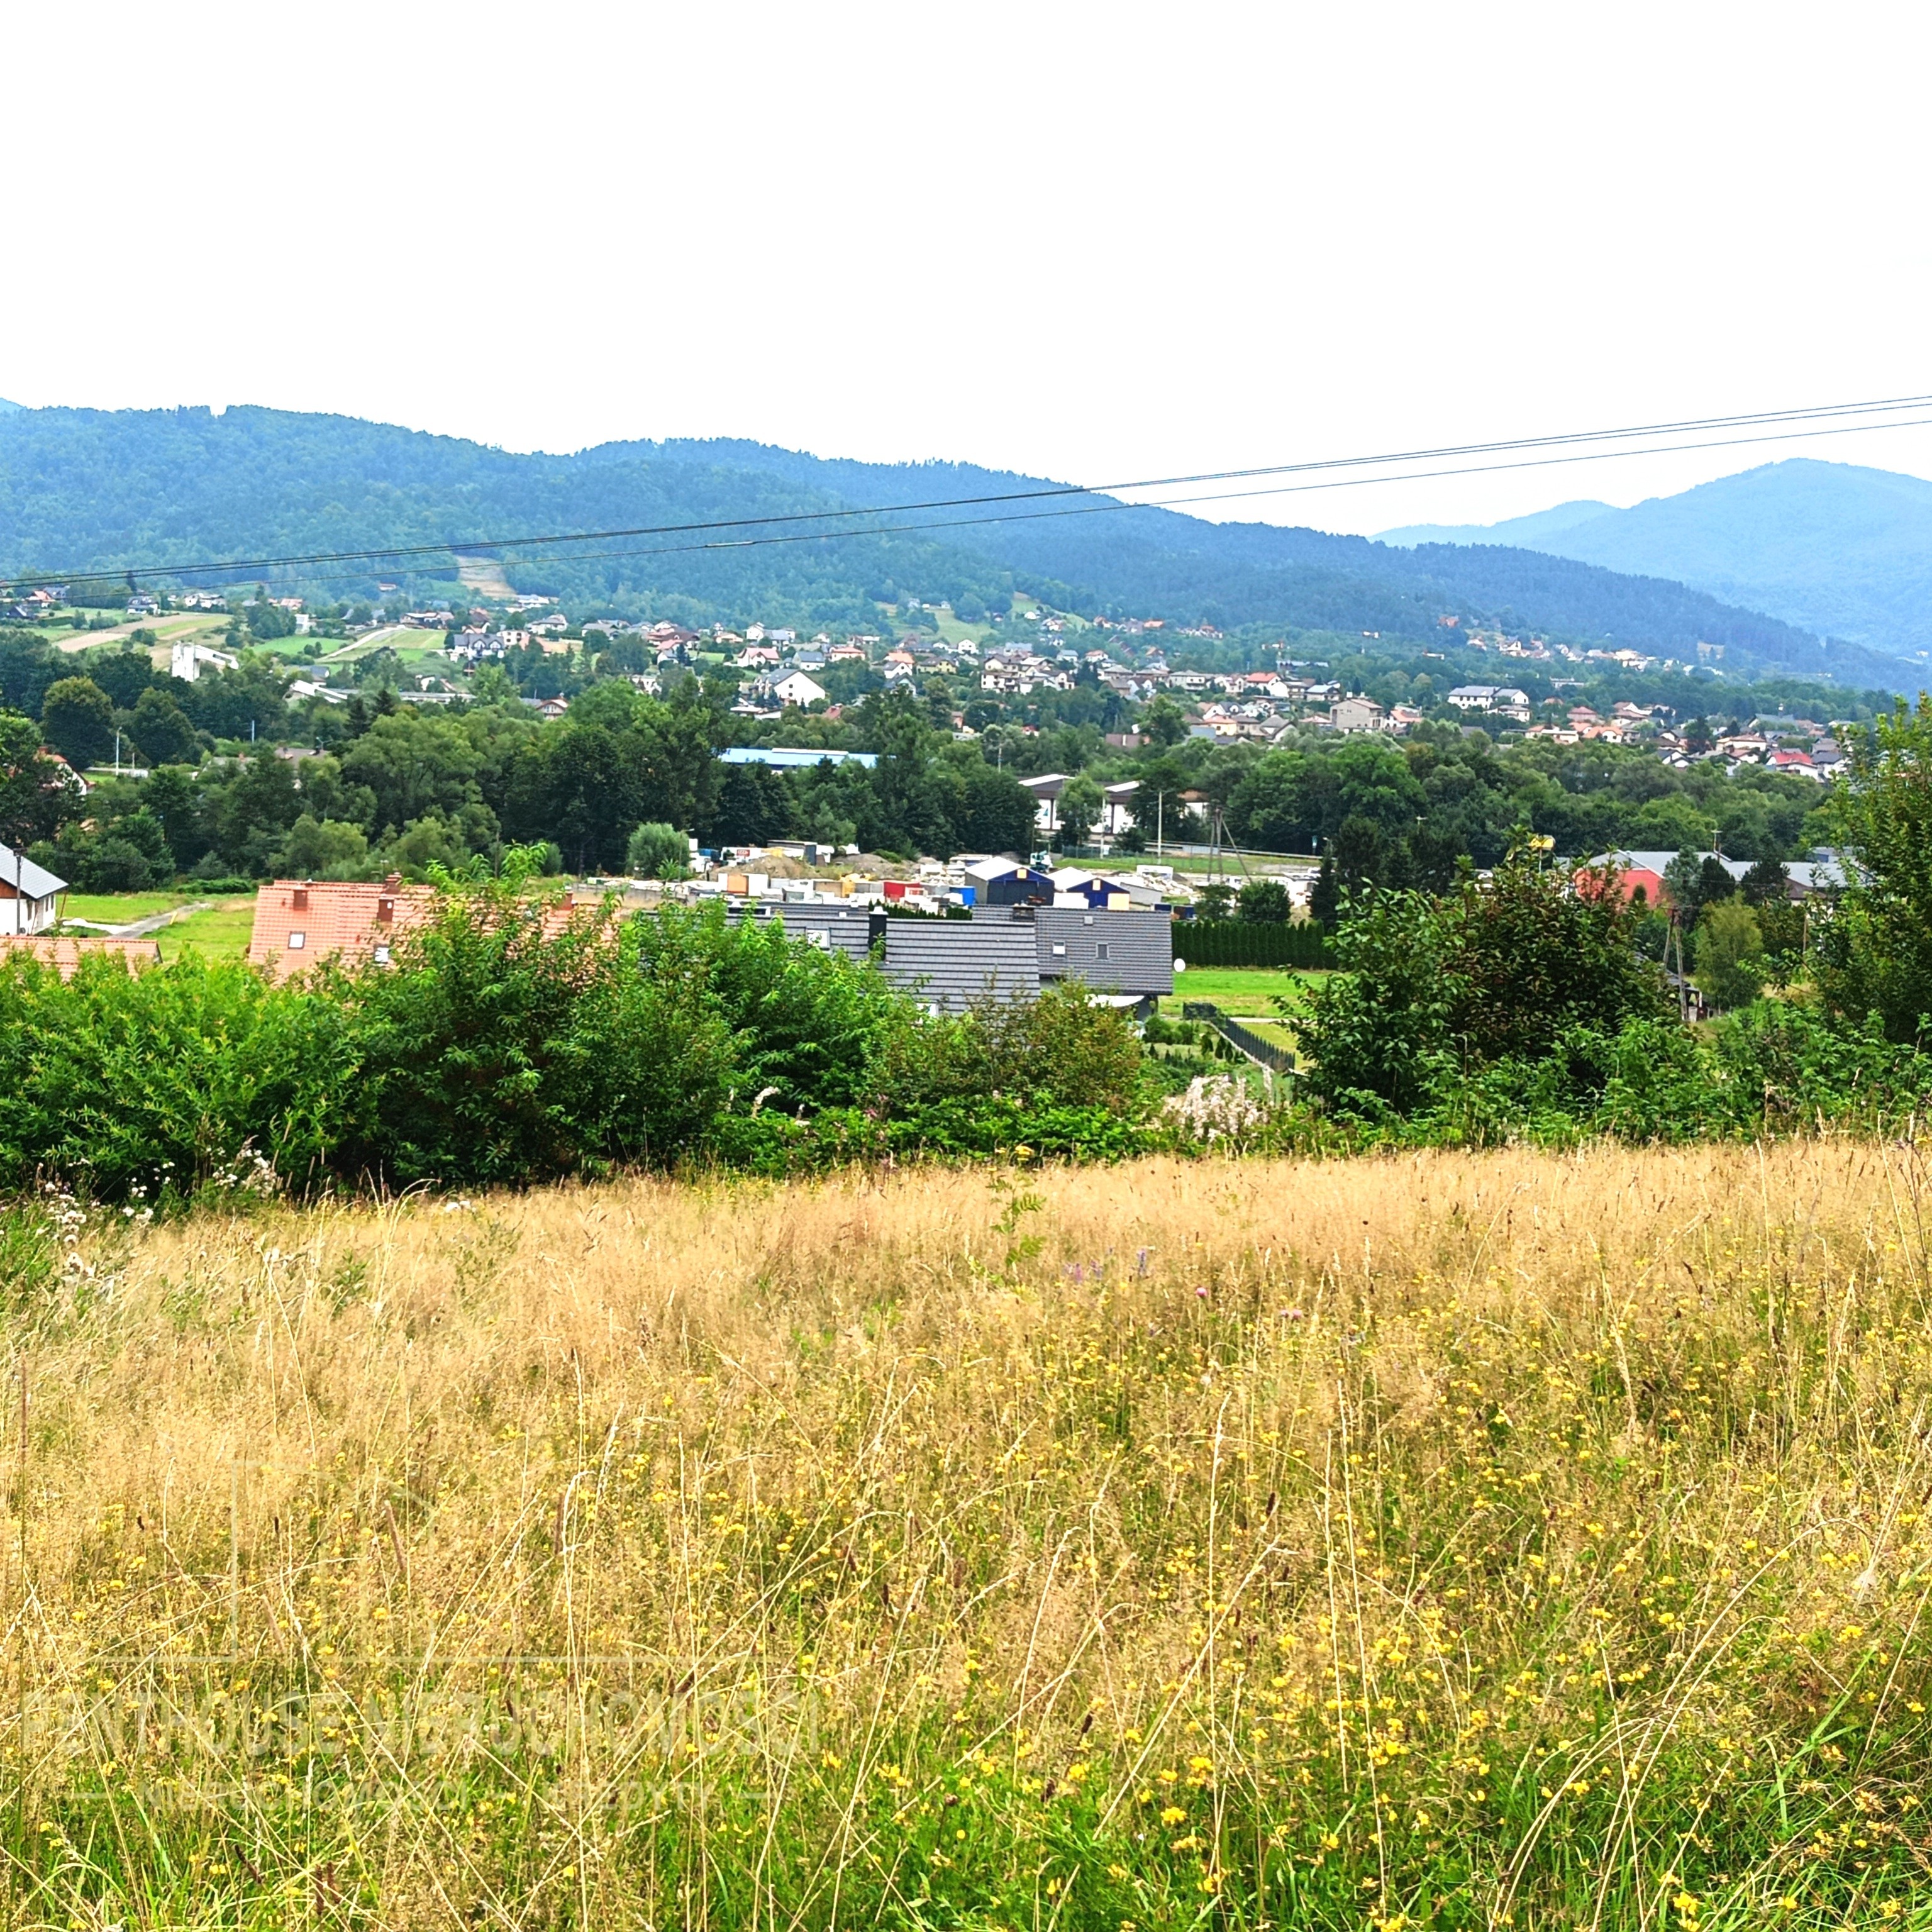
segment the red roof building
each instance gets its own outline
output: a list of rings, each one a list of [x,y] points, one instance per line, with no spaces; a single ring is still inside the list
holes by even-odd
[[[15,956],[27,956],[56,968],[63,982],[72,980],[83,956],[98,956],[118,958],[130,974],[160,963],[160,946],[154,938],[94,935],[60,936],[0,934],[0,962]]]
[[[285,980],[322,958],[339,958],[352,964],[370,958],[384,964],[394,935],[424,916],[434,897],[429,888],[404,886],[397,874],[381,883],[280,880],[259,889],[249,957],[250,964],[268,968],[276,980]]]

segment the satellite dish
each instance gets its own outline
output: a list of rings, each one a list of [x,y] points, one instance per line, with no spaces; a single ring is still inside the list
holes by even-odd
[[[1184,958],[1177,957],[1172,962],[1173,970],[1177,974],[1184,974],[1187,969],[1187,964]]]

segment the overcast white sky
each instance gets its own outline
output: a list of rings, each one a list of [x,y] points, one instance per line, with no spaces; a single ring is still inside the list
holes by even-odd
[[[0,308],[0,394],[27,404],[260,404],[346,412],[519,447],[566,450],[616,437],[731,434],[872,460],[954,457],[1090,482],[1932,390],[1932,264],[1923,92],[1932,12],[1905,4],[1428,4],[759,5],[365,3],[86,4],[10,9],[6,154],[13,288]],[[1773,447],[1264,500],[1238,513],[1369,532],[1411,520],[1487,520],[1586,495],[1626,503],[1787,453]],[[1795,445],[1798,452],[1932,474],[1932,428]]]

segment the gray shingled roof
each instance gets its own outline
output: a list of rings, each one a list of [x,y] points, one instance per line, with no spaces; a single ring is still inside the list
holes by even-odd
[[[1038,994],[1040,978],[1034,932],[1030,922],[903,918],[889,920],[886,931],[884,968],[892,982],[926,1003],[955,1013],[984,998],[1030,998]]]
[[[795,902],[760,908],[755,916],[732,908],[730,916],[734,920],[754,916],[760,924],[769,920],[782,920],[787,934],[863,960],[868,952],[872,918],[864,904],[850,906]]]
[[[1166,995],[1174,992],[1172,921],[1166,912],[1150,910],[1092,910],[1064,908],[1040,908],[1034,914],[1040,974],[1042,980],[1078,979],[1094,992]]]
[[[31,899],[43,898],[65,890],[69,882],[55,875],[4,844],[0,844],[0,881],[10,886],[17,886],[22,896]]]

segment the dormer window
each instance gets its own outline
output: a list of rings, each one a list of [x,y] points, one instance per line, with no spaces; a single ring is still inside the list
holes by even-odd
[[[298,930],[290,932],[287,939],[287,948],[291,950],[302,950],[305,944],[305,932]]]

